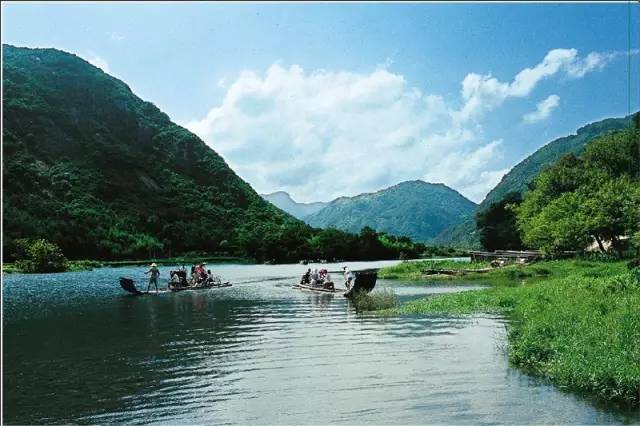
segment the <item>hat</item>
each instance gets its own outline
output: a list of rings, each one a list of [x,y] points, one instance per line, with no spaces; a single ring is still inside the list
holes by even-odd
[[[347,267],[348,266],[343,266],[342,269],[346,269]]]
[[[157,265],[155,262],[151,264],[151,267],[157,267]]]

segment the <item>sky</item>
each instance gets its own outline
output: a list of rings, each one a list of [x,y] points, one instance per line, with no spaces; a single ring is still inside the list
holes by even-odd
[[[259,192],[288,191],[297,202],[328,201],[336,197],[376,191],[406,180],[420,179],[448,185],[478,203],[511,167],[548,142],[599,119],[623,116],[640,108],[640,4],[598,4],[348,3],[2,3],[2,42],[25,47],[52,47],[71,52],[127,83],[138,96],[157,105],[176,122],[194,132],[224,158],[230,166]]]

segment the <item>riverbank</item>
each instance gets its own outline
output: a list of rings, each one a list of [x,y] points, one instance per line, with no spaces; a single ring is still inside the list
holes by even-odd
[[[189,266],[193,264],[202,262],[213,263],[232,263],[249,264],[253,262],[249,259],[230,256],[204,256],[200,257],[188,256],[178,257],[156,259],[132,260],[72,260],[68,261],[68,271],[72,272],[83,271],[89,271],[95,268],[106,267],[135,266],[144,266],[154,262],[160,265],[185,265]],[[18,268],[15,263],[2,263],[2,273],[26,273]]]
[[[624,262],[598,262],[569,260],[542,262],[526,266],[513,266],[496,269],[486,273],[466,273],[464,280],[483,279],[494,285],[488,289],[441,295],[414,301],[383,313],[390,315],[397,314],[437,314],[454,315],[478,313],[495,313],[504,315],[510,319],[508,330],[509,358],[512,363],[529,373],[547,378],[560,387],[635,406],[640,405],[640,331],[640,285],[637,275],[627,269]],[[419,276],[424,279],[421,272],[425,266],[417,262],[413,265],[404,264],[381,270],[380,276],[390,280],[392,276],[407,280]],[[461,264],[456,267],[470,269],[470,264]]]

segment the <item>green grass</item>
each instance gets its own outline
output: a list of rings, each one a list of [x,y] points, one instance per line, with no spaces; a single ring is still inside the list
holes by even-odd
[[[490,266],[488,262],[469,262],[449,260],[424,260],[420,261],[403,262],[394,266],[383,268],[378,272],[378,277],[385,279],[400,279],[409,281],[424,280],[422,271],[426,269],[446,269],[450,270],[477,269],[486,268]]]
[[[363,292],[359,292],[354,295],[351,300],[355,307],[357,312],[387,310],[395,307],[399,301],[393,290],[389,289],[380,289],[382,290],[377,290],[370,293]]]
[[[510,362],[530,373],[548,378],[560,387],[595,395],[599,398],[640,405],[640,284],[635,273],[628,271],[623,262],[555,261],[536,264],[515,270],[524,276],[517,286],[496,285],[489,289],[442,295],[410,302],[402,306],[383,312],[387,314],[447,314],[496,313],[505,315],[511,319],[508,332]],[[498,274],[505,274],[505,269]]]

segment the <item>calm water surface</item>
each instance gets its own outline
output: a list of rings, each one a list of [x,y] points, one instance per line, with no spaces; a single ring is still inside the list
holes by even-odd
[[[499,317],[447,318],[432,316],[389,318],[356,315],[352,306],[341,295],[317,294],[291,290],[291,284],[306,267],[298,265],[219,265],[212,269],[235,284],[229,288],[136,297],[124,294],[116,280],[123,275],[142,280],[144,268],[105,268],[90,272],[36,275],[5,275],[3,291],[4,315],[4,421],[8,423],[152,423],[281,424],[336,423],[359,424],[438,423],[603,423],[640,422],[640,411],[624,412],[608,407],[597,407],[585,399],[561,391],[509,367],[504,351],[505,325]],[[420,285],[379,280],[378,287],[392,287],[403,301],[433,293],[460,291],[475,287],[443,284]],[[349,264],[354,269],[385,264],[385,262]]]

